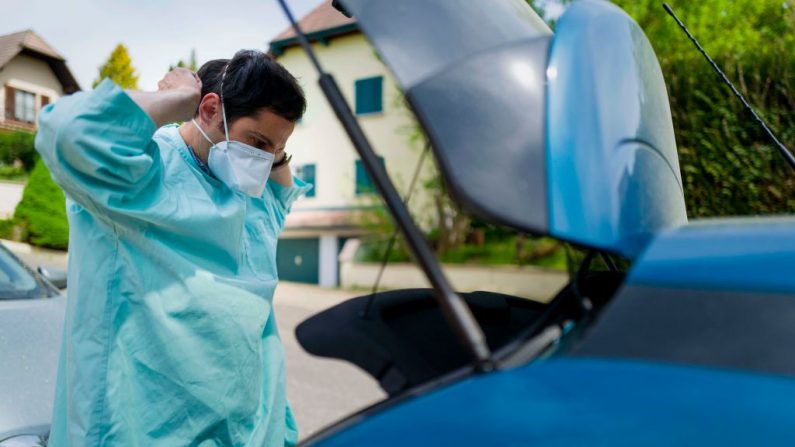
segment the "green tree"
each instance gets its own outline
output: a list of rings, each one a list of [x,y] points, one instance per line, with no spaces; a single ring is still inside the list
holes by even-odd
[[[120,43],[114,49],[108,59],[99,69],[99,76],[93,83],[94,88],[103,80],[108,77],[120,87],[126,89],[138,89],[138,81],[139,77],[135,72],[132,62],[126,47]]]
[[[198,68],[196,56],[195,49],[191,49],[190,55],[188,63],[181,59],[174,65],[169,65],[169,71],[170,71],[178,67],[182,67],[187,68],[193,72],[197,72]]]
[[[750,117],[676,24],[664,11],[659,0],[613,0],[637,21],[644,30],[654,48],[661,65],[668,89],[689,216],[749,215],[794,212],[795,208],[795,175],[773,147],[764,132]],[[768,123],[787,147],[795,147],[795,56],[795,5],[792,1],[772,0],[669,0],[670,4],[707,51]]]

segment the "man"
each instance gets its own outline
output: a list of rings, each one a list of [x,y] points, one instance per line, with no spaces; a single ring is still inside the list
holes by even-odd
[[[202,66],[197,75],[180,68],[165,75],[157,92],[123,91],[107,79],[93,91],[74,94],[42,110],[35,146],[66,195],[70,228],[69,297],[57,384],[50,446],[141,446],[234,445],[259,446],[294,445],[297,440],[296,426],[285,395],[284,357],[273,314],[272,299],[277,280],[275,257],[277,238],[292,202],[310,187],[291,175],[285,145],[305,107],[303,92],[292,75],[270,57],[258,51],[240,51],[230,60],[214,60]],[[183,121],[181,126],[165,124]]]

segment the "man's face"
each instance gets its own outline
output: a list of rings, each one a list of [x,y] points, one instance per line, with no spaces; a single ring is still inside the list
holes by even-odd
[[[287,142],[295,127],[294,123],[266,109],[263,109],[251,116],[237,118],[229,124],[229,139],[240,142],[276,155],[276,160],[279,160]],[[223,121],[219,96],[212,93],[206,96],[200,106],[200,113],[202,121],[210,124],[205,127],[211,139],[216,143],[225,140]]]
[[[229,127],[229,139],[237,141],[276,155],[277,160],[281,158],[281,152],[283,152],[287,141],[294,129],[294,123],[268,110],[264,109],[251,117],[241,117],[234,120]]]

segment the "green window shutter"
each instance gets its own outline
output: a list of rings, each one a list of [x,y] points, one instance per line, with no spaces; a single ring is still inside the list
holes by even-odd
[[[356,160],[355,165],[355,174],[356,178],[355,193],[358,195],[375,192],[375,187],[361,160]],[[382,167],[385,168],[384,158],[380,156],[378,157]]]
[[[317,187],[315,178],[316,164],[307,164],[302,166],[298,167],[297,172],[298,177],[305,182],[313,185],[313,188],[305,194],[305,197],[316,197],[316,189]]]
[[[383,111],[383,76],[377,76],[375,77],[360,79],[355,81],[355,112],[357,115],[361,114],[378,113]]]

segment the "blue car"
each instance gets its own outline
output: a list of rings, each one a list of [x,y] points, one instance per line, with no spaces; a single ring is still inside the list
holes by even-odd
[[[442,0],[339,0],[334,3],[354,17],[395,76],[426,135],[449,190],[460,205],[484,221],[569,242],[589,252],[568,285],[546,305],[492,292],[455,293],[416,234],[384,173],[372,162],[369,171],[434,288],[393,291],[350,300],[302,322],[295,333],[310,353],[350,361],[375,377],[390,397],[306,440],[306,446],[428,446],[451,445],[548,446],[795,445],[795,354],[788,351],[795,343],[795,223],[792,217],[688,221],[668,97],[659,63],[644,33],[628,15],[608,1],[580,0],[570,6],[552,31],[523,0],[458,1]],[[323,74],[320,82],[366,165],[374,154],[337,94],[332,78]],[[592,268],[597,261],[610,267],[603,271]]]

